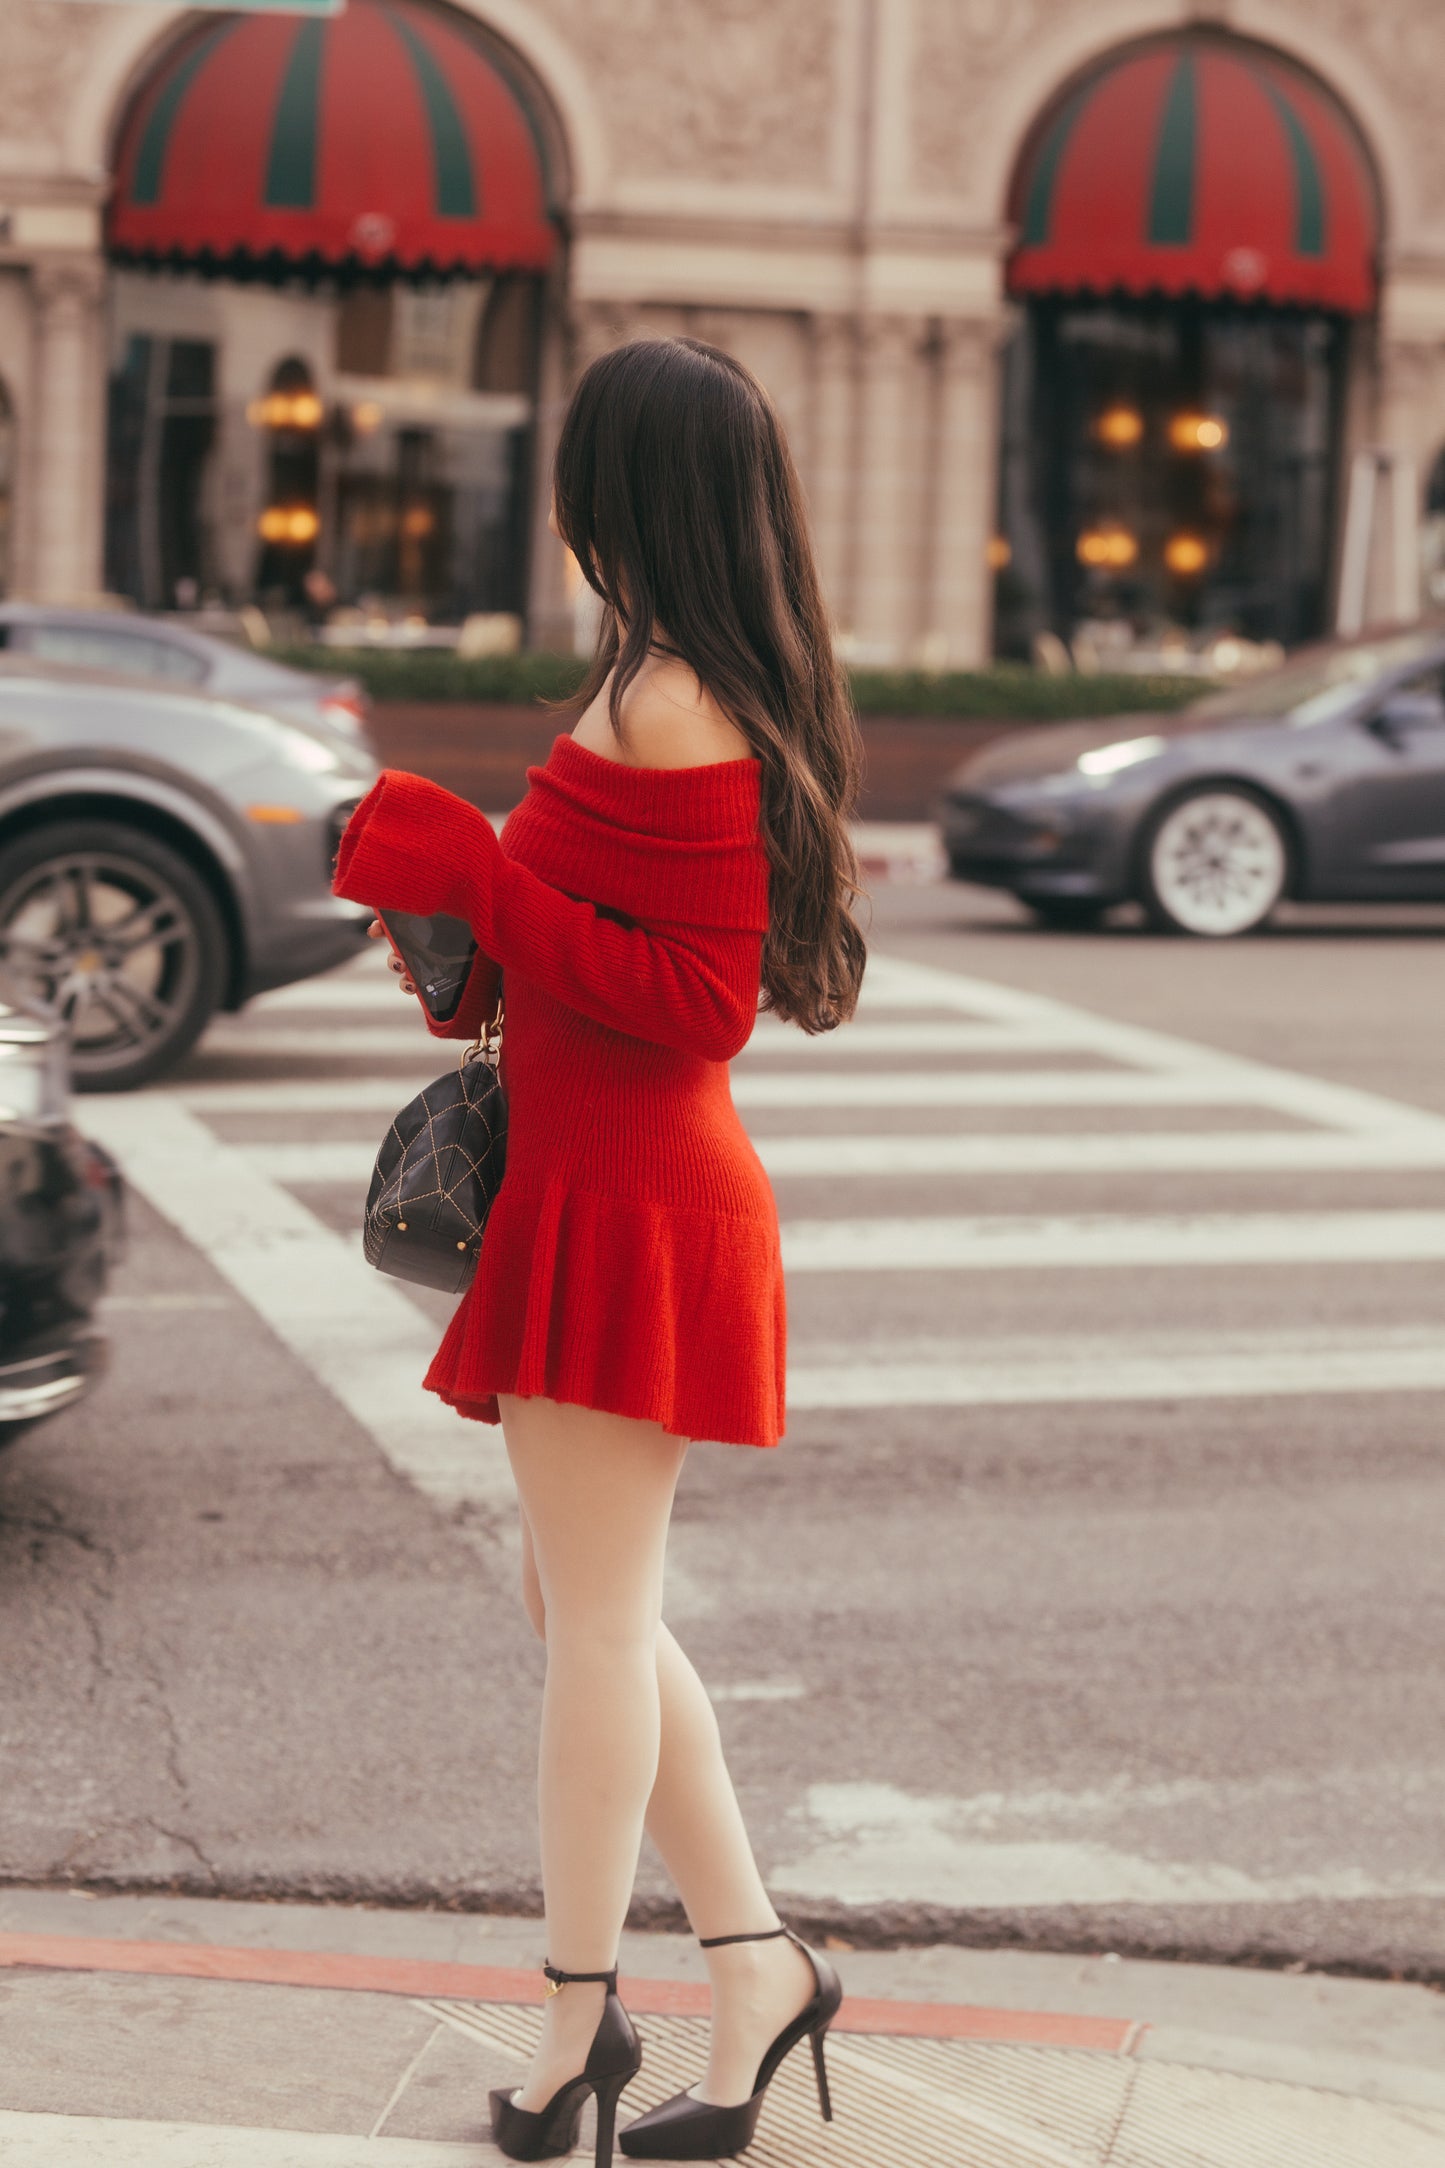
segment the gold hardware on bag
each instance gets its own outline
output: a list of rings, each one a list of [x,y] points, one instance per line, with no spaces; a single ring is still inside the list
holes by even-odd
[[[499,1064],[504,1006],[504,997],[499,996],[496,1012],[490,1020],[483,1024],[476,1039],[463,1052],[459,1061],[459,1071],[474,1059],[481,1059],[494,1068]]]

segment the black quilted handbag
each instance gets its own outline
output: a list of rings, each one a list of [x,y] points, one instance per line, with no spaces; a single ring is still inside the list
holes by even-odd
[[[474,1278],[486,1222],[505,1168],[506,1106],[498,1075],[502,1007],[497,1012],[456,1068],[435,1080],[396,1115],[379,1151],[367,1196],[363,1240],[365,1256],[374,1267],[402,1279],[459,1294]]]

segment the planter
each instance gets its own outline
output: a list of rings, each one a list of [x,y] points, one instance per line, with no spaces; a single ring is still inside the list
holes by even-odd
[[[382,701],[372,709],[371,731],[384,764],[426,775],[489,813],[509,811],[525,793],[527,765],[545,763],[555,736],[569,727],[567,717],[542,710],[533,704]],[[927,820],[932,798],[950,769],[971,752],[1006,731],[1052,727],[1045,723],[978,717],[866,715],[860,717],[866,763],[860,818],[878,821]]]

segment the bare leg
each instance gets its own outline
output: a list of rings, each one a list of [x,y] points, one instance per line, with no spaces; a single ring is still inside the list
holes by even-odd
[[[715,1710],[693,1667],[664,1623],[657,1630],[656,1658],[661,1726],[657,1771],[646,1811],[646,1827],[677,1887],[695,1932],[701,1937],[755,1931],[777,1925],[777,1916],[761,1880],[724,1757]],[[713,1993],[710,2057],[705,2075],[692,2090],[701,2099],[725,2105],[749,2098],[762,2052],[779,2031],[810,2000],[815,1984],[811,1966],[792,1944],[781,1938],[706,1951]],[[547,1639],[547,1611],[525,1512],[522,1517],[524,1602],[536,1632]]]
[[[656,1650],[667,1523],[687,1444],[653,1425],[538,1399],[503,1396],[499,1402],[505,1439],[531,1541],[546,1614],[547,1667],[539,1755],[539,1820],[548,1952],[552,1964],[571,1971],[603,1971],[613,1965],[634,1882],[645,1811],[657,1771],[661,1724]],[[581,2069],[603,2005],[602,1985],[574,1983],[546,2003],[541,2042],[515,2104],[534,2111]]]

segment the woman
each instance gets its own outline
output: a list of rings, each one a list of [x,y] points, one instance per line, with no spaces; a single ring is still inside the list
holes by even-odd
[[[598,2096],[597,2168],[609,2168],[617,2098],[642,2056],[616,1992],[616,1957],[645,1823],[708,1953],[713,2017],[710,2059],[700,2083],[626,2126],[619,2143],[634,2158],[715,2160],[748,2144],[773,2070],[806,2034],[812,2040],[822,2111],[829,2113],[821,2042],[842,1997],[832,1966],[779,1923],[756,1868],[705,1689],[661,1619],[664,1548],[674,1490],[690,1438],[772,1448],[783,1430],[784,1301],[775,1200],[731,1101],[727,1063],[747,1041],[760,1004],[814,1034],[854,1013],[865,956],[849,907],[861,893],[846,820],[857,794],[859,747],[812,561],[799,485],[775,414],[752,376],[728,355],[691,339],[637,340],[594,361],[576,387],[556,456],[553,523],[605,607],[599,649],[573,733],[560,736],[498,840],[481,814],[423,779],[388,771],[353,816],[339,852],[336,891],[379,908],[467,917],[480,945],[462,1006],[444,1035],[471,1037],[492,1010],[505,972],[508,1162],[470,1288],[424,1381],[467,1416],[501,1424],[521,1506],[524,1603],[548,1650],[538,1781],[549,1987],[539,2045],[523,2085],[491,2094],[496,2142],[510,2158],[538,2161],[571,2149],[589,2090]]]

